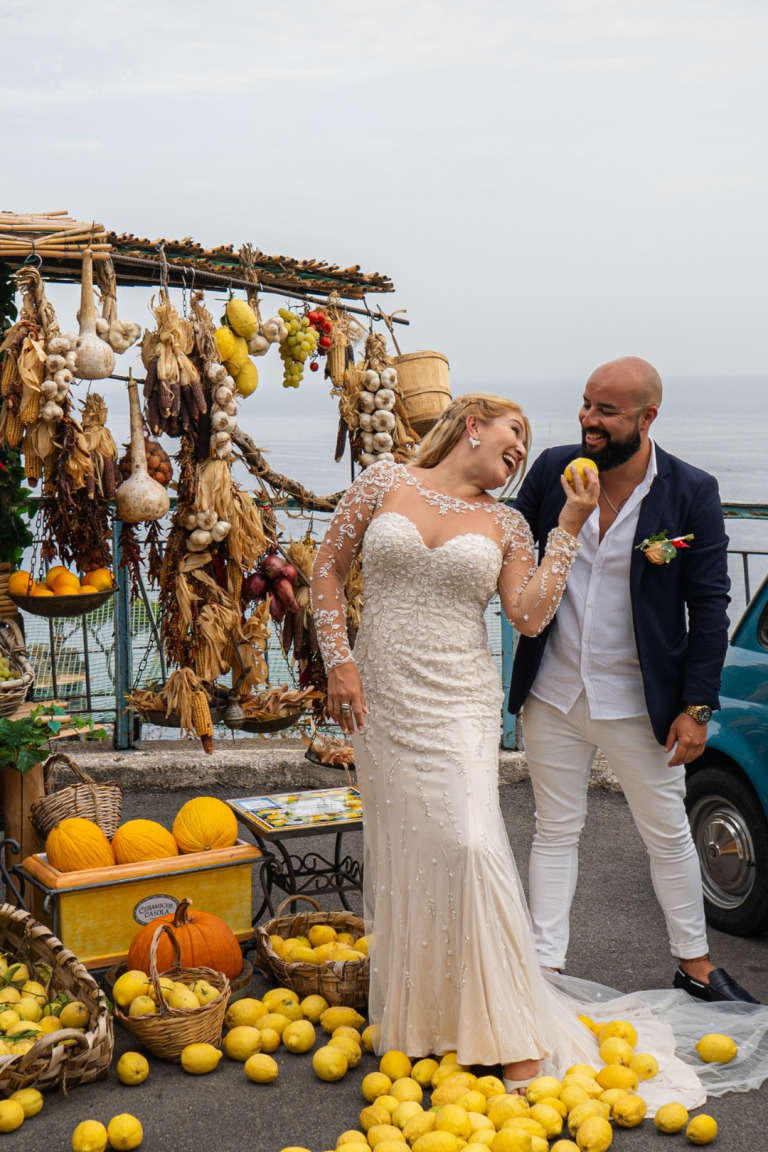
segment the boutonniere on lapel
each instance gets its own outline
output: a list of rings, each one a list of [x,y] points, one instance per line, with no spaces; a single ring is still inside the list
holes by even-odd
[[[647,560],[656,565],[669,564],[677,555],[678,549],[691,547],[686,541],[694,539],[693,533],[668,539],[668,534],[665,530],[645,539],[636,547],[643,552]]]

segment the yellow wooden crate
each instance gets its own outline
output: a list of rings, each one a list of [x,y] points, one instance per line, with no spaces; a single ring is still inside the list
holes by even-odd
[[[191,899],[193,907],[216,915],[223,919],[241,941],[252,937],[252,867],[263,855],[254,845],[238,840],[233,847],[138,863],[64,873],[52,868],[44,853],[26,857],[21,867],[28,894],[31,886],[33,915],[47,925],[87,968],[96,969],[119,963],[127,959],[129,946],[140,927],[156,917],[172,912],[182,897]]]

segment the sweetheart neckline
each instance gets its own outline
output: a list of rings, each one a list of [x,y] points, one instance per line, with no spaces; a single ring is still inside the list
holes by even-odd
[[[408,517],[395,511],[382,511],[372,519],[371,524],[388,516],[397,518],[406,522],[413,530],[420,543],[427,552],[435,553],[440,551],[455,540],[471,537],[479,538],[488,542],[497,552],[502,559],[504,554],[499,546],[493,538],[483,533],[473,532],[459,533],[449,538],[433,548],[426,544],[416,524]]]

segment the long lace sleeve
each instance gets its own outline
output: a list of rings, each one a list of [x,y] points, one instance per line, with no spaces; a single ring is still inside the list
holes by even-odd
[[[566,531],[556,527],[550,532],[542,564],[537,567],[535,561],[534,541],[527,523],[520,513],[510,509],[510,520],[507,531],[508,540],[498,584],[498,590],[503,611],[511,624],[523,635],[537,636],[551,621],[561,600],[570,568],[581,546],[580,542]]]
[[[311,593],[314,622],[321,654],[327,671],[352,659],[347,633],[344,606],[344,588],[349,570],[360,549],[365,531],[388,486],[389,463],[383,462],[366,469],[351,485],[338,505],[316,556],[311,583]]]

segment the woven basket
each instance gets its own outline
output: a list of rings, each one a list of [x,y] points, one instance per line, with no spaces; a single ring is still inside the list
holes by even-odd
[[[170,924],[162,923],[155,931],[150,949],[150,977],[160,1011],[153,1015],[131,1017],[115,1003],[114,1016],[156,1057],[172,1063],[180,1063],[182,1049],[193,1043],[207,1043],[220,1047],[224,1017],[230,993],[230,982],[224,974],[205,967],[192,969],[181,967],[179,946]],[[204,979],[219,990],[219,996],[208,1004],[194,1009],[176,1009],[169,1006],[163,997],[156,965],[158,943],[163,933],[170,936],[174,952],[174,965],[161,975],[192,988],[197,981]]]
[[[339,931],[351,931],[358,935],[364,935],[364,925],[361,918],[349,912],[324,912],[315,900],[308,896],[290,896],[277,908],[277,917],[258,927],[256,933],[255,962],[264,974],[274,976],[281,984],[303,997],[314,994],[322,995],[331,1006],[343,1005],[361,1010],[367,1007],[369,983],[369,957],[356,961],[330,961],[321,965],[298,962],[286,962],[276,954],[269,939],[270,935],[277,934],[285,938],[297,935],[306,935],[309,928],[317,924],[325,924]],[[315,912],[303,912],[291,915],[281,915],[285,907],[294,900],[304,900],[313,905]]]
[[[0,655],[6,657],[11,668],[15,670],[18,674],[14,679],[0,682],[0,716],[11,716],[24,701],[35,680],[35,673],[26,655],[24,639],[18,626],[12,619],[0,619]]]
[[[22,1088],[34,1087],[42,1091],[60,1087],[66,1096],[68,1088],[102,1079],[107,1076],[114,1046],[112,1022],[104,995],[82,964],[47,928],[28,913],[9,904],[0,905],[0,949],[30,965],[49,965],[52,970],[50,990],[54,995],[61,991],[86,1005],[90,1014],[87,1031],[64,1029],[44,1036],[25,1054],[0,1057],[0,1096],[6,1096]],[[75,1041],[74,1046],[64,1046],[64,1041]]]
[[[44,840],[53,827],[62,820],[73,817],[82,817],[96,823],[110,840],[121,822],[123,797],[123,790],[116,780],[98,784],[65,753],[55,753],[46,760],[44,766],[44,796],[31,805],[29,818],[39,837]],[[80,783],[66,787],[57,792],[53,791],[54,769],[63,762],[79,779]]]
[[[8,593],[8,585],[12,569],[12,565],[8,562],[0,562],[0,617],[15,617],[18,613],[18,608],[11,600]]]

